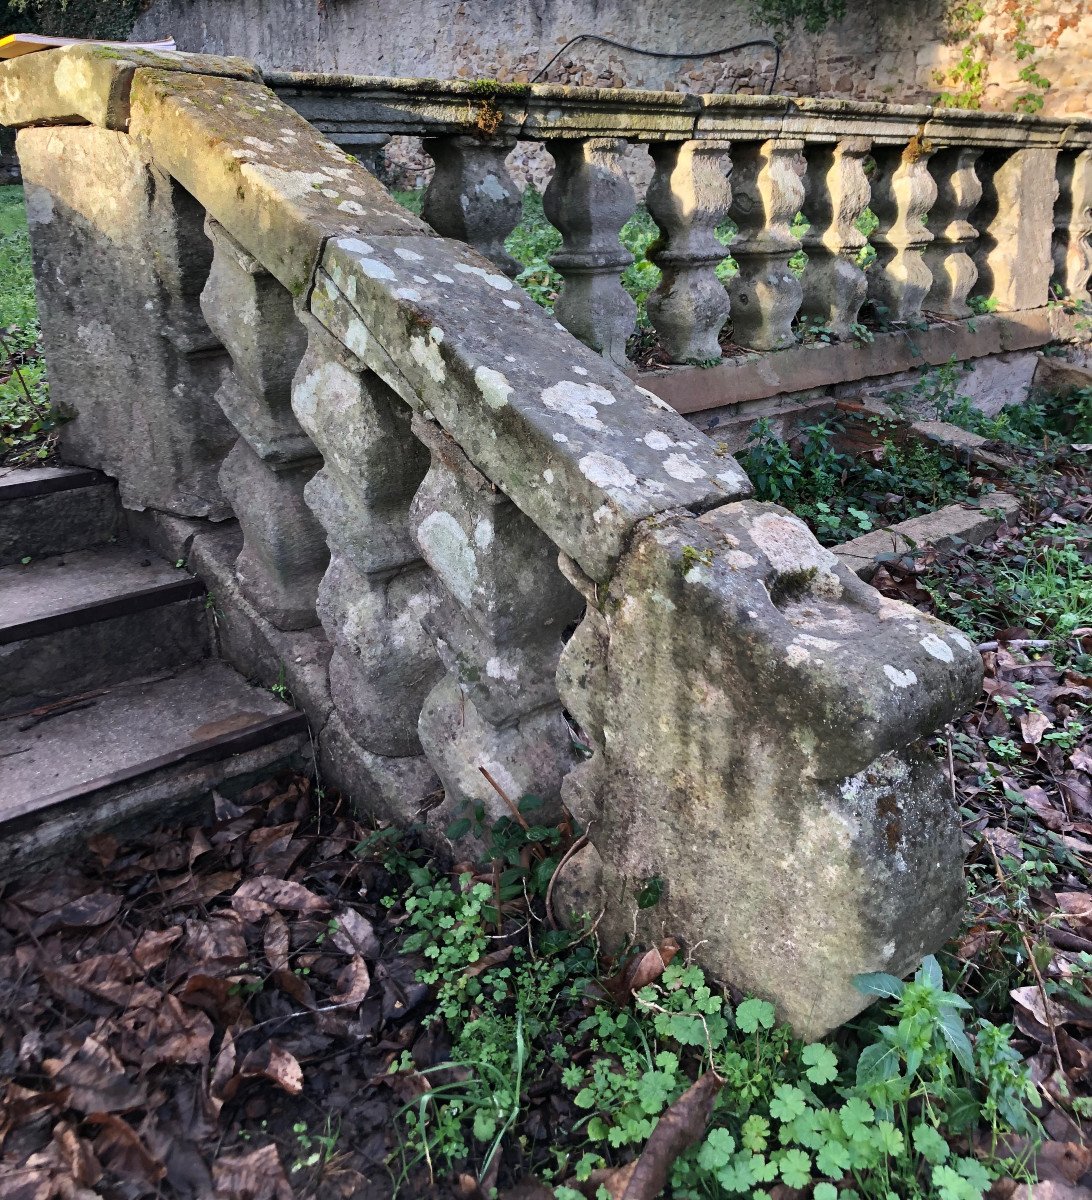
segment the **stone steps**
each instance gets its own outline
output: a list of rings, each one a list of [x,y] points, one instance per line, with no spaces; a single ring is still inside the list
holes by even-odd
[[[80,467],[36,467],[32,468],[0,468],[0,567],[19,562],[24,557],[39,558],[104,544],[117,536],[120,522],[114,483],[99,472]]]
[[[94,472],[63,468],[0,472],[0,543],[8,562],[0,568],[0,878],[70,849],[94,832],[156,819],[208,797],[213,788],[235,788],[281,764],[303,765],[310,753],[306,719],[267,691],[251,685],[224,663],[212,660],[206,589],[200,580],[132,540],[117,540],[123,525],[112,483]]]

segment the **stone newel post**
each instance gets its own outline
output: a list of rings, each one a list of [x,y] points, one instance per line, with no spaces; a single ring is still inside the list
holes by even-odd
[[[1059,197],[1055,212],[1054,267],[1053,288],[1060,296],[1087,301],[1092,298],[1089,289],[1089,281],[1092,274],[1092,159],[1092,149],[1077,153],[1062,153],[1058,160]]]

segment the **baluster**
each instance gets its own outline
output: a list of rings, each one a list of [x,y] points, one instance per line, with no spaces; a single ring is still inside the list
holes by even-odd
[[[806,185],[806,211],[811,224],[802,241],[809,259],[803,278],[803,302],[801,311],[825,327],[837,338],[850,338],[867,294],[867,277],[855,258],[868,241],[855,225],[868,203],[871,190],[863,163],[872,143],[867,137],[844,138],[834,146],[818,146],[810,149]]]
[[[979,238],[977,230],[968,218],[981,199],[982,187],[974,168],[983,150],[966,147],[950,147],[936,153],[930,162],[931,174],[937,187],[937,200],[930,213],[933,241],[923,249],[923,259],[932,276],[932,283],[924,303],[929,311],[956,317],[967,315],[972,311],[966,301],[979,275],[970,252]]]
[[[728,253],[715,235],[715,226],[726,217],[731,201],[729,141],[690,141],[682,143],[662,142],[649,146],[656,167],[646,195],[647,207],[663,233],[662,246],[650,255],[663,272],[662,282],[648,298],[647,312],[667,353],[675,362],[720,360],[719,334],[727,319],[730,307],[727,293],[714,268]]]
[[[318,592],[318,614],[333,648],[328,675],[338,741],[352,740],[349,758],[362,769],[369,788],[386,800],[389,815],[412,820],[423,797],[436,788],[434,776],[422,755],[416,726],[424,698],[443,670],[422,623],[432,604],[432,576],[415,543],[409,525],[409,504],[427,469],[428,454],[410,431],[410,409],[379,379],[314,321],[307,317],[308,347],[295,376],[292,392],[293,412],[323,453],[324,466],[307,484],[305,499],[325,529],[332,557]]]
[[[979,173],[984,192],[977,224],[981,235],[973,260],[979,271],[979,289],[997,300],[1000,311],[1015,311],[1043,306],[1048,301],[1053,262],[1051,248],[1057,183],[1055,177],[1057,150],[1036,148],[1010,152],[984,153]]]
[[[544,194],[544,212],[564,237],[562,250],[549,259],[565,280],[555,307],[557,319],[575,336],[619,365],[626,364],[626,343],[636,324],[636,304],[621,284],[620,274],[634,259],[619,240],[619,232],[635,209],[635,194],[621,167],[626,144],[622,139],[551,140],[546,144],[556,168]]]
[[[286,630],[307,628],[317,623],[315,597],[329,557],[322,531],[303,498],[305,486],[322,463],[315,448],[291,412],[291,379],[304,350],[304,333],[294,313],[291,295],[215,222],[208,219],[205,230],[214,245],[213,264],[200,300],[204,318],[232,357],[233,369],[225,370],[215,398],[240,437],[224,461],[218,480],[243,528],[244,544],[235,568],[241,590],[274,626]]]
[[[484,767],[513,803],[528,792],[542,798],[556,813],[561,781],[575,761],[570,735],[557,694],[555,675],[565,629],[580,617],[581,599],[557,567],[557,549],[542,532],[470,464],[457,445],[434,424],[415,416],[413,428],[432,453],[432,464],[411,506],[411,519],[420,549],[445,590],[426,621],[449,673],[426,698],[420,720],[421,741],[446,789],[445,815],[459,813],[466,802],[482,803],[495,818],[511,813],[478,768]]]
[[[1055,236],[1053,245],[1054,273],[1052,284],[1057,295],[1075,300],[1090,300],[1089,280],[1092,275],[1092,148],[1075,154],[1062,153],[1058,163],[1059,197],[1055,212]]]
[[[781,349],[795,343],[792,324],[803,300],[802,285],[787,263],[802,245],[791,231],[791,225],[805,198],[803,140],[785,139],[737,146],[733,154],[733,199],[731,214],[740,230],[729,248],[738,265],[738,274],[729,281],[733,336],[737,344],[759,350]]]
[[[923,249],[934,237],[922,221],[936,200],[937,188],[927,166],[932,147],[916,137],[907,147],[885,146],[874,149],[875,169],[872,176],[872,208],[880,224],[870,238],[877,251],[877,259],[869,277],[869,300],[886,310],[883,314],[890,321],[909,322],[920,319],[923,302],[932,285],[932,276],[923,259]]]
[[[488,142],[469,136],[424,139],[423,146],[435,162],[435,172],[425,192],[422,211],[423,218],[441,235],[466,242],[494,262],[508,275],[515,276],[521,269],[520,264],[506,253],[503,242],[521,220],[522,205],[518,188],[508,171],[505,159],[514,142],[493,140]]]

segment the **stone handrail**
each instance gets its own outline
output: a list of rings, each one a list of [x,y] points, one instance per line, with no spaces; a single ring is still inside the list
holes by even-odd
[[[817,99],[716,95],[283,73],[265,77],[282,97],[337,142],[385,134],[422,136],[437,168],[425,198],[425,216],[441,233],[467,241],[510,271],[502,243],[521,215],[505,159],[517,139],[544,141],[556,165],[545,199],[547,214],[564,236],[563,250],[552,260],[565,281],[556,309],[561,323],[582,340],[622,365],[637,311],[621,285],[620,273],[632,258],[617,239],[636,202],[621,161],[626,144],[646,144],[654,163],[646,204],[662,235],[651,257],[664,273],[650,300],[647,314],[670,361],[708,364],[721,358],[720,333],[729,319],[735,345],[765,352],[795,345],[798,316],[837,339],[851,337],[866,300],[892,325],[920,322],[924,313],[946,319],[969,316],[968,296],[981,294],[1003,313],[1043,307],[1052,296],[1087,300],[1092,261],[1092,121]],[[738,269],[725,292],[714,269],[730,252]],[[728,217],[738,226],[733,240],[722,245],[713,230]],[[857,220],[870,205],[879,223],[867,238]],[[866,272],[857,259],[870,240],[876,261]],[[800,238],[792,227],[800,210],[812,224]],[[808,260],[799,278],[789,262],[802,249]]]
[[[556,904],[575,921],[603,910],[599,933],[612,945],[674,933],[721,978],[771,999],[805,1037],[823,1032],[864,1007],[853,974],[881,969],[903,972],[952,932],[962,901],[960,833],[936,764],[914,744],[973,703],[982,676],[978,654],[961,634],[862,585],[787,511],[748,500],[749,482],[731,457],[545,313],[487,259],[399,208],[372,176],[234,61],[79,48],[43,53],[0,66],[0,122],[18,126],[52,391],[76,416],[64,429],[65,454],[117,476],[125,504],[184,534],[197,567],[231,545],[230,571],[210,585],[233,662],[269,683],[287,681],[312,720],[326,776],[370,810],[425,823],[434,837],[476,805],[495,818],[524,793],[538,794],[553,817],[563,800],[591,837],[554,889]],[[590,159],[578,140],[556,217],[575,226]],[[671,159],[719,188],[700,151]],[[662,900],[642,910],[636,898],[657,877]],[[234,513],[242,547],[218,521]],[[322,670],[304,671],[307,646]]]

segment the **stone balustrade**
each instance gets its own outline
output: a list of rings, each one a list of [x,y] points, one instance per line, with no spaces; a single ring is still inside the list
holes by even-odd
[[[478,806],[493,818],[531,791],[556,815],[564,804],[591,839],[558,880],[555,904],[574,925],[603,910],[599,932],[609,946],[673,933],[719,978],[772,1000],[804,1037],[823,1033],[863,1008],[856,972],[908,970],[956,927],[962,900],[960,833],[938,765],[920,750],[921,738],[972,705],[981,682],[979,655],[960,633],[866,587],[785,510],[750,500],[750,483],[732,457],[620,370],[632,304],[618,283],[617,231],[634,199],[618,159],[634,124],[622,96],[537,88],[533,101],[461,88],[365,87],[358,97],[375,124],[436,139],[437,180],[421,221],[396,205],[371,175],[235,61],[77,47],[29,56],[0,67],[0,122],[17,126],[45,335],[56,398],[79,414],[68,430],[102,423],[112,441],[62,436],[62,452],[117,476],[127,502],[209,576],[225,653],[250,675],[289,686],[311,721],[325,777],[369,812],[420,825],[440,848],[451,818]],[[767,99],[741,104],[674,96],[643,101],[659,122],[648,206],[665,234],[654,254],[664,280],[648,309],[676,355],[712,355],[730,303],[755,341],[783,344],[797,306],[848,328],[871,287],[906,315],[930,292],[934,242],[957,258],[944,294],[958,307],[973,262],[1017,294],[1007,240],[1026,201],[1011,189],[1056,149],[1006,149],[1004,139],[1039,127],[1002,121],[982,190],[990,199],[992,243],[972,247],[965,225],[977,159],[943,158],[943,187],[927,173],[934,155],[908,115],[896,135],[877,137],[877,114]],[[567,286],[555,320],[513,284],[501,247],[516,210],[499,151],[516,135],[545,139],[558,167],[546,206],[565,237],[557,262]],[[882,178],[880,274],[862,281],[855,222],[868,190],[870,153]],[[1049,225],[1061,269],[1080,277],[1085,215],[1076,211]],[[717,288],[715,226],[726,211],[739,228],[739,272],[727,294]],[[823,292],[796,282],[789,261],[801,243],[829,284]],[[791,218],[814,190],[815,234],[796,235]],[[116,363],[128,344],[142,357],[131,384]],[[660,903],[641,909],[636,899],[653,877],[662,882]],[[924,223],[935,186],[947,224]],[[468,120],[497,143],[473,145]]]
[[[544,142],[557,165],[546,194],[546,214],[564,235],[563,250],[553,261],[565,281],[555,311],[570,333],[620,363],[637,316],[618,279],[630,259],[617,234],[637,204],[624,168],[624,150],[645,146],[654,163],[646,204],[662,235],[651,258],[665,273],[647,305],[648,318],[669,361],[710,363],[720,358],[724,324],[735,347],[761,351],[785,349],[798,342],[797,317],[841,340],[852,336],[863,309],[882,326],[909,328],[931,318],[966,318],[972,294],[1002,313],[1041,308],[1052,298],[1086,298],[1092,266],[1092,121],[819,100],[508,85],[276,73],[267,79],[283,98],[339,143],[386,134],[423,136],[438,168],[426,195],[424,217],[446,236],[459,236],[511,272],[497,232],[516,217],[503,158],[518,139]],[[453,145],[475,140],[491,149],[496,201],[471,174],[454,199]],[[712,285],[715,266],[730,256],[735,268],[724,295]],[[721,244],[712,231],[729,220],[736,232]],[[460,210],[458,222],[433,216],[441,210]]]

